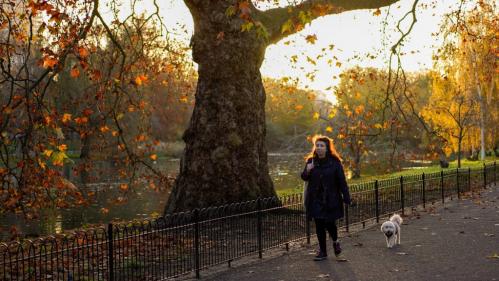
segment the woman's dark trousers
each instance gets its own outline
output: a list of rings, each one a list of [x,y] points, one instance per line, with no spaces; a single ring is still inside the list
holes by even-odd
[[[330,235],[333,240],[333,241],[337,241],[338,237],[338,232],[337,227],[335,223],[335,221],[326,221],[325,219],[321,219],[315,218],[316,232],[321,252],[327,255],[327,251],[326,244],[327,237],[326,230]]]

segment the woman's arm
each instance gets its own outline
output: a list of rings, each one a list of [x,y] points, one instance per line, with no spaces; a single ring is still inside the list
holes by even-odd
[[[337,174],[336,174],[338,181],[338,185],[339,183],[340,190],[343,196],[344,203],[349,204],[351,203],[351,199],[348,186],[344,172],[343,166],[340,162],[339,164],[339,168],[337,170]]]

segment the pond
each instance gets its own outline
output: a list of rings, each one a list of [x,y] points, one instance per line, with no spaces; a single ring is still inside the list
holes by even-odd
[[[55,233],[96,224],[106,223],[115,220],[129,220],[152,217],[161,213],[166,202],[167,195],[147,188],[136,188],[128,194],[126,203],[118,205],[109,202],[120,196],[119,187],[120,183],[112,172],[112,162],[95,162],[98,173],[94,178],[94,183],[86,184],[84,188],[95,193],[95,200],[90,206],[61,210],[43,210],[41,220],[24,220],[21,216],[7,215],[0,217],[0,237],[2,241],[9,237],[9,229],[13,225],[24,234],[31,237]],[[300,192],[303,185],[299,175],[304,165],[303,154],[269,154],[269,168],[276,190],[291,190],[291,192]],[[158,159],[155,165],[161,170],[167,173],[178,174],[179,164],[179,159]],[[76,184],[80,178],[75,176],[70,168],[65,168],[64,175]],[[100,210],[104,207],[109,210],[106,214]]]

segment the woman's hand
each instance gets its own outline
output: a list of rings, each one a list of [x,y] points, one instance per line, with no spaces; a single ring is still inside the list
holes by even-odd
[[[312,163],[308,163],[306,167],[307,173],[308,173],[314,168],[314,164]]]

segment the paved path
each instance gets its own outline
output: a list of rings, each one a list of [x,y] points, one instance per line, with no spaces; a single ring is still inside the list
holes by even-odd
[[[312,262],[315,246],[307,246],[289,253],[280,252],[277,256],[270,257],[264,253],[263,260],[251,262],[215,273],[209,270],[201,272],[202,280],[215,281],[309,281],[364,280],[388,281],[393,280],[468,280],[499,280],[499,186],[496,188],[490,187],[479,195],[468,196],[460,201],[456,199],[441,205],[430,206],[424,211],[416,211],[406,217],[402,229],[402,245],[387,250],[384,238],[379,230],[379,225],[341,239],[346,262],[339,262],[332,258],[322,262]],[[328,247],[333,244],[328,240]]]

